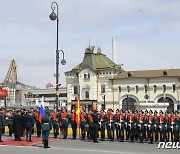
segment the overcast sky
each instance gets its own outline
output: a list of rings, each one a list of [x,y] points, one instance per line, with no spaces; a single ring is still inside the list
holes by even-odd
[[[176,68],[180,68],[180,0],[55,0],[59,5],[59,16],[60,22],[59,31],[59,49],[64,50],[67,63],[65,66],[60,65],[60,73],[61,71],[60,83],[65,84],[65,79],[64,72],[71,69],[82,61],[85,49],[89,43],[89,36],[91,39],[91,45],[100,46],[102,50],[110,59],[112,56],[112,36],[117,40],[117,64],[123,64],[125,70],[165,69]],[[54,75],[55,71],[56,28],[56,22],[49,19],[49,15],[51,12],[51,7],[52,0],[3,0],[0,6],[0,83],[4,80],[11,60],[15,58],[18,68],[18,77],[19,81],[29,85],[45,88],[47,82],[55,83],[55,79]]]

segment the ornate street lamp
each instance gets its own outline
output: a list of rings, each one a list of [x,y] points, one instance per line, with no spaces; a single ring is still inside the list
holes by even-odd
[[[66,62],[64,58],[64,54],[63,50],[59,50],[58,47],[58,39],[59,23],[58,10],[58,6],[57,2],[53,2],[51,5],[52,12],[49,17],[52,21],[55,21],[56,19],[57,23],[57,37],[56,52],[56,108],[58,108],[59,96],[59,52],[61,51],[63,55],[63,60],[62,58],[61,64],[64,65],[66,64]],[[55,10],[57,10],[57,13],[55,13]]]

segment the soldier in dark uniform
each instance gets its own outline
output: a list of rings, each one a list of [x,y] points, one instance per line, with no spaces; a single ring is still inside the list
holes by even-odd
[[[68,119],[69,119],[66,108],[63,108],[61,115],[61,119],[62,129],[63,135],[63,139],[66,139],[67,138],[68,124]]]
[[[158,136],[159,132],[159,115],[158,117],[157,112],[155,109],[154,114],[155,121],[154,125],[155,137],[155,141],[158,142],[159,138],[159,134]]]
[[[31,108],[31,113],[30,113],[33,119],[33,125],[32,130],[32,134],[34,134],[34,125],[36,121],[36,116],[33,108]]]
[[[22,114],[20,110],[18,112],[17,110],[17,115],[14,116],[13,121],[13,128],[15,137],[15,141],[21,141],[21,137],[23,133],[23,130],[24,126],[23,128],[24,121],[23,116],[20,114]]]
[[[24,114],[25,122],[26,136],[26,140],[30,142],[32,142],[31,137],[32,133],[32,129],[34,126],[34,122],[33,118],[34,118],[32,114],[31,109],[25,116]],[[29,141],[28,139],[29,136]]]
[[[145,129],[144,125],[145,121],[145,117],[143,116],[143,112],[142,109],[139,113],[138,120],[138,128],[139,132],[138,130],[139,134],[140,143],[143,143],[144,137],[145,139],[144,133]]]
[[[151,114],[153,113],[151,109],[149,112],[148,121],[148,135],[150,139],[150,143],[153,144],[153,140],[154,136],[153,138],[154,130],[155,119],[154,116]]]
[[[133,111],[130,111],[129,120],[128,118],[129,131],[130,141],[133,142],[134,142],[134,130],[135,118],[133,114]]]
[[[54,107],[54,110],[51,115],[52,120],[51,118],[52,122],[52,123],[54,134],[54,138],[58,138],[57,137],[59,133],[58,120],[58,114],[57,109],[58,108]]]
[[[167,110],[165,113],[165,136],[166,142],[169,142],[170,130],[170,123],[169,119],[170,121],[169,117],[168,112]]]
[[[3,142],[1,137],[2,135],[2,130],[4,126],[4,119],[1,107],[0,109],[0,142]]]
[[[72,135],[73,139],[76,139],[77,129],[76,116],[76,110],[73,108],[71,112],[70,119],[70,121],[72,129]]]
[[[144,123],[144,138],[147,142],[148,140],[148,110],[145,110],[144,119],[145,120]]]
[[[164,142],[165,138],[165,118],[163,114],[162,109],[159,114],[160,114],[159,117],[159,124],[160,138],[160,142]]]
[[[177,134],[176,123],[177,123],[175,115],[173,111],[171,112],[170,121],[170,126],[171,130],[170,128],[171,132],[170,130],[171,134],[171,140],[172,142],[176,142]]]
[[[80,125],[81,129],[82,140],[85,140],[86,131],[86,127],[87,123],[86,116],[84,109],[82,107],[80,117],[80,123],[81,121]]]
[[[109,133],[110,141],[114,141],[114,136],[115,122],[114,124],[115,118],[113,112],[113,110],[111,109],[109,109],[109,115],[107,117],[108,123],[108,127]]]
[[[48,109],[46,109],[45,112],[45,114],[42,118],[42,137],[44,145],[44,148],[50,148],[48,143],[48,139],[50,132],[51,127],[51,123]]]
[[[104,141],[105,139],[105,133],[106,119],[107,121],[106,115],[103,109],[101,109],[99,119],[99,124],[101,135],[101,141]]]
[[[118,124],[119,119],[118,121],[119,115],[119,109],[116,109],[116,114],[114,116],[115,120],[115,124],[116,134],[117,139],[119,142],[119,124],[118,126],[119,122]]]
[[[120,110],[119,119],[118,117],[119,121],[119,142],[124,142],[124,137],[125,123],[125,113],[124,115],[123,110]]]
[[[41,133],[42,125],[41,123],[42,119],[42,115],[40,113],[40,107],[37,107],[37,110],[35,115],[36,117],[36,123],[37,133],[37,137],[41,137]]]
[[[93,139],[93,128],[94,130],[93,126],[94,128],[93,117],[93,113],[91,109],[90,109],[88,114],[87,117],[88,130],[87,134],[87,138],[91,140]]]
[[[125,130],[126,136],[126,140],[129,140],[129,127],[128,123],[129,115],[129,111],[127,109],[125,112]]]
[[[134,127],[134,137],[137,142],[139,135],[138,119],[139,115],[139,114],[137,110],[135,110],[134,113],[135,120]]]
[[[94,110],[93,113],[93,142],[95,143],[99,143],[97,139],[98,137],[98,126],[99,128],[98,121],[98,114],[97,110]]]

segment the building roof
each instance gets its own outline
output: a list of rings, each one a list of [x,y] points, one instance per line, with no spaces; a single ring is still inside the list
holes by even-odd
[[[165,77],[180,77],[180,69],[166,69],[162,70],[150,70],[134,71],[125,71],[118,74],[114,79],[119,79],[134,78],[150,78]]]
[[[94,71],[108,70],[110,69],[121,70],[121,66],[116,64],[117,63],[115,63],[104,54],[100,53],[101,52],[95,53],[94,54],[95,47],[93,46],[86,48],[84,57],[82,63],[79,64],[70,71],[69,72],[73,71],[78,72],[83,69],[88,68],[93,70]]]

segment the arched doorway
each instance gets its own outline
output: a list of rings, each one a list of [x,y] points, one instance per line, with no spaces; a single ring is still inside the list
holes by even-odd
[[[169,106],[167,108],[168,112],[174,111],[174,103],[173,99],[167,96],[163,97],[160,97],[157,102],[158,103],[165,103],[163,104],[168,103],[169,103]]]
[[[133,98],[129,96],[128,96],[122,100],[122,109],[125,110],[132,110],[132,111],[136,110],[137,101]]]

